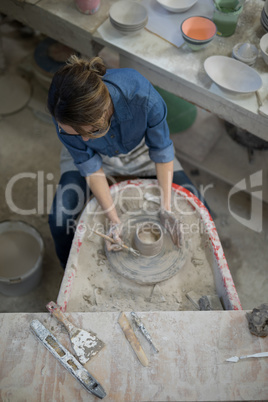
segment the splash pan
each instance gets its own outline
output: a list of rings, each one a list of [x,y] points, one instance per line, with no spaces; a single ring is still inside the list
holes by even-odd
[[[225,310],[242,309],[222,248],[214,223],[207,209],[192,193],[177,185],[173,185],[172,198],[172,210],[183,225],[184,235],[184,245],[182,249],[176,248],[168,234],[163,229],[163,245],[158,255],[134,257],[126,251],[106,253],[104,239],[94,234],[91,229],[106,233],[108,222],[95,197],[88,203],[79,220],[57,301],[64,311],[164,311],[192,310],[196,309],[186,295],[192,291],[200,295],[218,296]],[[123,241],[136,249],[134,239],[136,227],[144,221],[159,223],[159,204],[148,199],[147,195],[154,195],[153,199],[160,198],[156,180],[147,180],[123,181],[111,186],[111,193],[123,226]]]

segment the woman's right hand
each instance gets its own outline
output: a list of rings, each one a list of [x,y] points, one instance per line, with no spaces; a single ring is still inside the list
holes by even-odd
[[[121,251],[122,249],[122,245],[121,247],[122,241],[120,237],[122,230],[122,224],[120,223],[114,224],[116,223],[111,223],[110,226],[109,231],[108,229],[107,235],[113,239],[113,240],[117,243],[115,244],[107,240],[105,240],[105,243],[108,251]]]
[[[159,214],[160,218],[160,221],[165,228],[166,228],[170,235],[175,246],[176,245],[179,249],[183,246],[184,242],[183,234],[181,230],[181,224],[180,220],[178,220],[173,212],[168,211],[164,209],[162,209]]]

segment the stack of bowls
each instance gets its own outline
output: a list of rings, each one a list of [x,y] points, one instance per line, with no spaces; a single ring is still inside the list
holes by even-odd
[[[114,3],[110,9],[109,14],[110,21],[113,27],[119,31],[124,34],[136,33],[145,27],[147,23],[148,19],[148,13],[146,7],[139,3],[135,1],[128,1],[122,0]]]
[[[255,62],[258,56],[258,50],[255,45],[248,43],[239,43],[234,46],[232,53],[232,57],[250,66],[252,66]]]
[[[266,0],[263,8],[261,14],[261,24],[266,31],[268,32],[268,1]]]
[[[210,19],[206,17],[200,16],[193,16],[188,18],[183,21],[180,27],[182,36],[184,40],[191,49],[196,51],[201,49],[211,42],[214,37],[215,37],[217,30],[215,23]]]
[[[262,37],[260,41],[260,48],[262,57],[266,64],[268,64],[268,33],[263,36]]]

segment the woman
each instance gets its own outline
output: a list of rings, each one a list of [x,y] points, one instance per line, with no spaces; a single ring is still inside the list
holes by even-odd
[[[56,127],[58,136],[64,146],[62,157],[62,175],[52,208],[49,220],[51,231],[61,265],[65,267],[74,234],[68,222],[78,216],[89,196],[89,188],[105,212],[111,224],[108,234],[120,244],[120,221],[111,196],[106,175],[127,175],[143,177],[156,176],[162,192],[161,220],[169,219],[169,226],[176,227],[177,222],[170,210],[172,180],[179,185],[193,185],[182,170],[181,166],[174,156],[173,144],[169,136],[169,131],[166,119],[167,111],[164,101],[147,79],[133,69],[115,69],[107,70],[102,60],[98,56],[88,61],[73,55],[65,65],[54,76],[49,90],[48,107]],[[176,229],[171,233],[174,243],[179,246],[178,224]],[[107,241],[107,248],[116,250],[121,248]],[[70,154],[73,160],[70,167]]]

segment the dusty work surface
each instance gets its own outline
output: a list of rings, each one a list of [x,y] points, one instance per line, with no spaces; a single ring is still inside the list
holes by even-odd
[[[262,339],[251,334],[248,329],[245,311],[189,312],[150,312],[138,313],[160,351],[157,355],[140,333],[133,327],[149,360],[149,366],[143,368],[126,339],[117,321],[119,313],[74,313],[66,315],[74,324],[86,330],[91,329],[106,343],[106,347],[90,362],[88,369],[104,388],[107,394],[106,401],[126,402],[131,401],[201,401],[268,400],[268,358],[243,360],[237,363],[224,362],[229,357],[268,351],[268,337]],[[84,389],[34,336],[29,329],[30,323],[33,319],[37,319],[56,336],[65,347],[71,351],[70,343],[66,332],[56,320],[47,313],[33,314],[0,314],[1,355],[0,370],[0,399],[4,401],[56,401],[75,402],[97,400]],[[130,321],[130,314],[125,313]]]
[[[117,273],[106,258],[104,240],[93,233],[90,229],[105,232],[106,223],[105,218],[99,206],[91,213],[84,212],[80,221],[85,232],[77,256],[77,245],[74,241],[67,266],[66,273],[73,269],[75,273],[66,311],[104,311],[137,310],[141,311],[162,310],[195,310],[194,306],[186,296],[187,292],[194,291],[200,295],[216,295],[212,265],[211,247],[209,247],[209,237],[202,226],[202,222],[199,215],[187,201],[188,200],[173,193],[172,206],[173,211],[183,224],[184,238],[183,251],[178,250],[179,259],[183,258],[186,263],[175,262],[179,268],[171,278],[155,284],[140,284]],[[119,216],[124,223],[123,240],[128,243],[133,231],[137,217],[148,215],[148,219],[158,220],[159,205],[153,202],[144,200],[144,192],[159,196],[157,187],[143,186],[139,187],[131,186],[127,187],[117,195],[115,202]],[[161,269],[163,265],[169,266],[173,260],[170,256],[175,251],[171,249],[163,256],[152,258],[152,266],[159,264]],[[134,265],[140,263],[140,259],[127,254],[123,250],[116,262],[124,264],[127,258]],[[129,228],[125,227],[129,222]],[[130,242],[131,247],[135,245]],[[81,230],[79,225],[77,230]],[[168,233],[164,236],[169,237]]]

